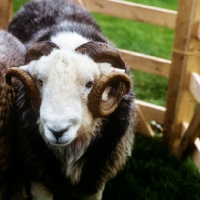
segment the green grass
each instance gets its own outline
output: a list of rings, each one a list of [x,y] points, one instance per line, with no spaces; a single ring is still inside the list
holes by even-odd
[[[174,32],[173,30],[161,27],[134,21],[112,17],[100,14],[92,14],[96,20],[100,25],[103,32],[111,41],[117,45],[117,47],[131,50],[151,55],[165,58],[170,59],[171,57],[171,48],[172,50]]]
[[[147,5],[154,6],[164,8],[166,9],[177,10],[178,0],[126,0],[131,2],[138,3]]]
[[[22,6],[24,4],[29,1],[27,0],[14,0],[13,3],[14,4],[13,7],[13,13],[16,13]]]
[[[128,161],[125,168],[118,174],[116,178],[112,179],[107,185],[104,192],[103,200],[184,200],[200,200],[200,174],[194,165],[192,160],[189,158],[183,162],[179,162],[161,144],[158,138],[151,138],[147,136],[136,134],[136,138],[135,145],[133,150],[132,157]]]

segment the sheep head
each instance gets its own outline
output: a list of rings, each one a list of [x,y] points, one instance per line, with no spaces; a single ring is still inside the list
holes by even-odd
[[[131,80],[125,73],[120,71],[125,71],[125,65],[118,52],[114,47],[108,44],[96,42],[88,42],[76,48],[74,52],[67,53],[52,42],[45,42],[47,41],[34,44],[27,52],[25,61],[26,65],[19,68],[13,68],[8,70],[6,75],[7,83],[10,83],[13,76],[18,78],[24,85],[33,109],[40,112],[40,123],[46,135],[54,135],[56,138],[49,137],[50,143],[69,143],[75,138],[80,127],[84,123],[80,121],[78,116],[81,113],[86,116],[87,110],[88,109],[94,118],[105,117],[114,112],[125,94],[128,93],[131,87]],[[97,63],[110,63],[109,65],[111,69],[109,73],[101,75],[98,66],[101,65]],[[61,125],[61,122],[66,117],[60,117],[58,113],[73,113],[69,123],[64,122],[65,126]],[[46,123],[47,114],[42,114],[48,112],[53,116],[50,123]],[[68,139],[59,140],[66,132],[68,136]],[[73,127],[73,133],[70,132],[72,125]],[[60,122],[55,126],[55,121]],[[58,116],[56,120],[54,115]],[[85,132],[89,131],[83,128]],[[67,84],[67,88],[63,86]],[[81,111],[82,107],[86,107]],[[60,105],[59,109],[56,108]]]
[[[89,108],[92,114],[96,117],[104,117],[110,114],[115,110],[125,94],[130,90],[131,86],[131,82],[129,77],[125,74],[116,72],[113,72],[109,74],[102,77],[94,86],[90,93],[88,103]],[[76,47],[76,51],[82,54],[86,54],[94,60],[94,61],[99,63],[106,62],[110,63],[113,67],[126,70],[125,63],[121,58],[116,48],[111,45],[105,43],[97,42],[89,42],[82,45],[77,48]],[[30,99],[34,110],[37,111],[41,102],[39,92],[37,89],[36,84],[32,77],[25,72],[25,71],[18,68],[12,68],[7,71],[6,79],[9,84],[10,84],[12,76],[16,76],[25,86]],[[34,45],[28,50],[26,55],[25,62],[27,64],[31,62],[32,60],[36,60],[45,55],[45,56],[49,55],[54,48],[59,49],[59,48],[54,42],[44,41],[46,42],[41,42]],[[109,94],[110,98],[105,101],[102,100],[102,95],[108,85],[115,85],[115,93],[113,90],[113,95]]]
[[[27,93],[31,102],[32,107],[34,111],[38,111],[40,106],[41,100],[40,95],[38,90],[37,85],[35,81],[28,73],[21,69],[16,67],[11,67],[13,68],[9,68],[6,72],[6,81],[10,86],[11,84],[11,80],[13,76],[19,79],[24,85]],[[25,64],[27,64],[31,62],[32,60],[36,60],[45,55],[45,56],[49,55],[51,51],[55,48],[58,48],[57,45],[51,42],[45,41],[46,42],[41,42],[34,45],[29,49],[28,50],[25,57]]]

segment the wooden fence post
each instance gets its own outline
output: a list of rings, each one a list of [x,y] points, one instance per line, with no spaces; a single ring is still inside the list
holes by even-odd
[[[6,29],[8,24],[11,19],[12,15],[12,0],[0,0],[0,28],[2,29]]]
[[[194,54],[199,53],[200,56],[200,42],[195,33],[194,30],[199,30],[196,27],[200,20],[200,0],[179,0],[178,12],[175,33],[174,46],[172,58],[172,64],[169,78],[168,91],[167,101],[166,106],[166,113],[164,123],[164,133],[163,140],[165,144],[169,146],[172,151],[176,156],[182,135],[181,134],[181,129],[182,123],[186,122],[190,123],[194,112],[196,101],[193,95],[189,90],[189,80],[191,72],[195,72],[200,73],[200,58]]]

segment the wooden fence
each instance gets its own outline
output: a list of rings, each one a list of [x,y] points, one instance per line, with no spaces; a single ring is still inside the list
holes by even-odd
[[[151,104],[143,101],[137,100],[137,108],[139,124],[138,125],[138,131],[153,136],[154,132],[149,124],[149,121],[153,120],[160,124],[162,124],[164,128],[163,135],[163,143],[170,148],[173,153],[179,158],[180,158],[186,149],[191,146],[195,147],[193,154],[194,161],[200,169],[200,160],[198,140],[200,133],[200,107],[198,107],[198,102],[200,102],[200,0],[179,0],[178,11],[173,11],[150,6],[146,6],[121,0],[82,0],[85,7],[90,11],[127,19],[148,23],[174,29],[175,33],[174,43],[172,53],[172,59],[168,60],[147,55],[131,51],[120,49],[120,51],[125,61],[134,69],[153,74],[166,77],[169,79],[166,107]],[[11,0],[0,0],[0,27],[5,28],[11,17],[12,4]]]
[[[165,9],[142,5],[125,1],[115,0],[83,0],[84,4],[88,10],[117,17],[134,20],[146,23],[162,26],[169,28],[174,29],[175,33],[174,43],[171,60],[167,60],[125,50],[120,50],[123,57],[133,70],[134,69],[169,78],[166,107],[163,107],[137,100],[137,108],[139,120],[139,131],[152,136],[154,133],[148,122],[153,120],[163,125],[164,129],[163,134],[163,143],[170,148],[175,155],[180,158],[187,147],[195,145],[195,149],[193,153],[196,165],[200,167],[199,162],[200,157],[198,149],[198,138],[200,131],[200,107],[196,108],[197,102],[200,102],[200,25],[200,1],[196,0],[179,0],[177,12]]]

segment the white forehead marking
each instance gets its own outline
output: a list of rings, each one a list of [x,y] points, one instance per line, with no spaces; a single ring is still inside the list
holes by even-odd
[[[69,51],[74,50],[79,46],[83,44],[88,42],[89,40],[74,32],[70,32],[66,33],[67,32],[60,32],[62,33],[58,33],[55,37],[54,35],[51,39],[52,42],[56,43],[59,47],[61,49]]]
[[[46,76],[55,76],[57,75],[53,73],[60,71],[59,70],[69,71],[72,76],[73,73],[73,76],[77,77],[81,76],[82,77],[87,77],[87,74],[99,73],[99,68],[97,63],[96,63],[86,55],[79,54],[75,52],[67,52],[64,50],[60,50],[54,49],[49,56],[44,56],[42,57],[34,63],[36,73],[39,74]],[[62,74],[65,76],[67,75]]]

